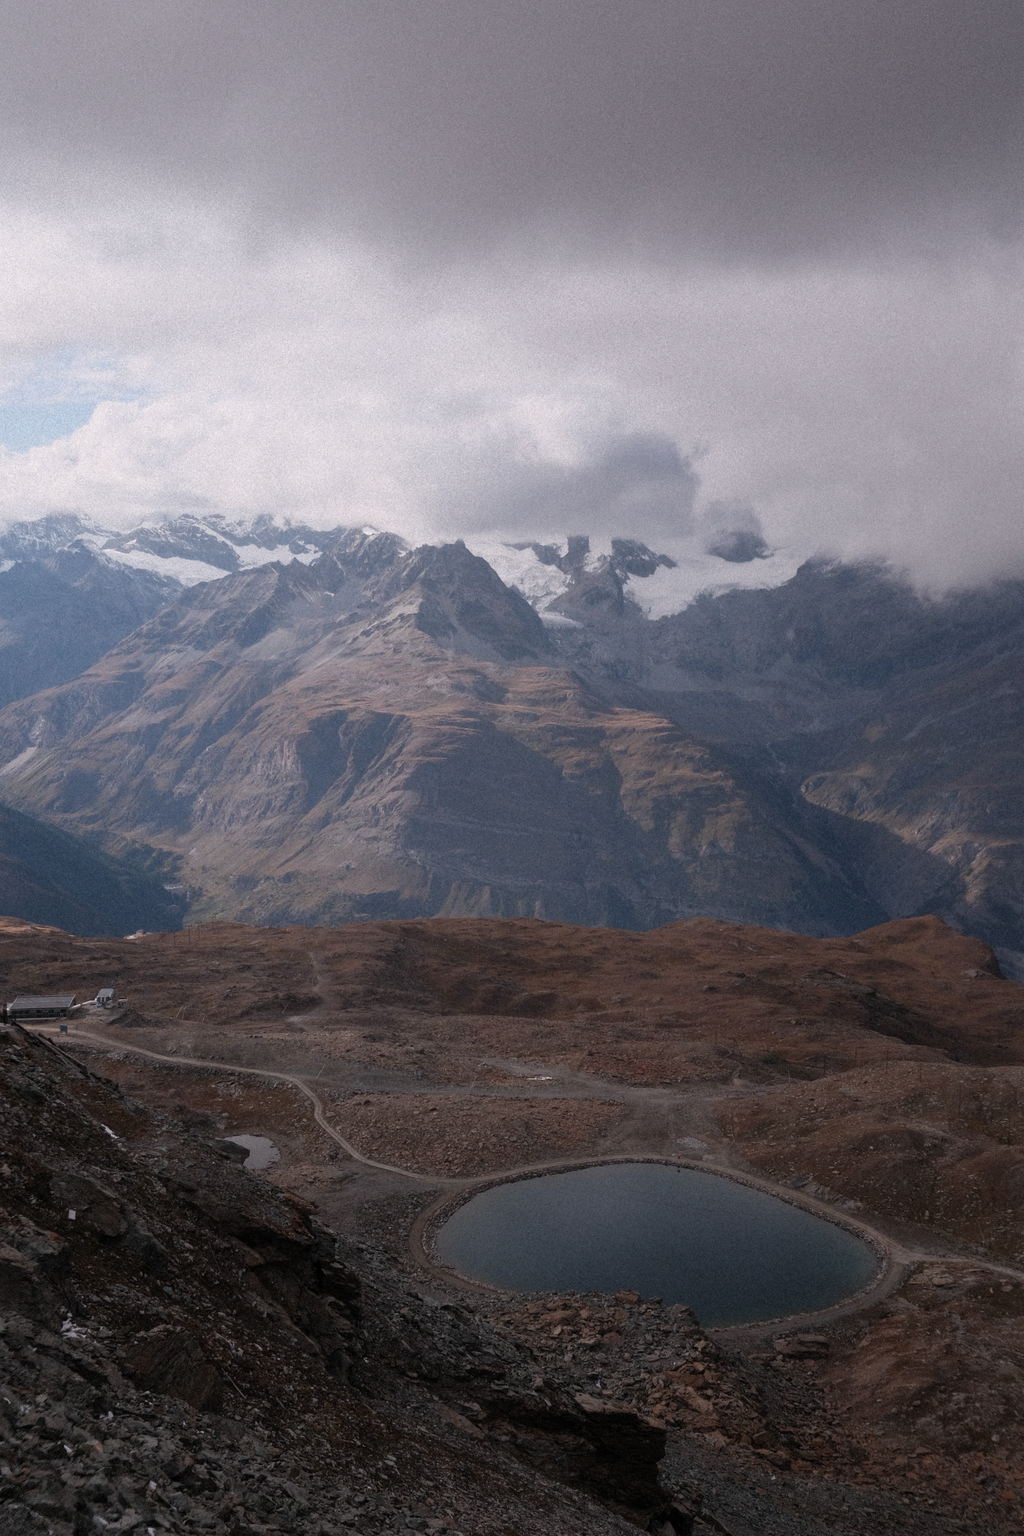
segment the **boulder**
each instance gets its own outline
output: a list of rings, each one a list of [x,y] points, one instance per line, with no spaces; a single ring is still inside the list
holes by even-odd
[[[87,1176],[71,1173],[61,1173],[51,1180],[51,1196],[54,1202],[67,1208],[68,1212],[74,1211],[79,1230],[85,1230],[110,1241],[123,1236],[129,1231],[129,1223],[122,1206],[111,1192]]]
[[[802,1333],[791,1337],[779,1338],[773,1341],[776,1353],[784,1358],[807,1359],[821,1359],[828,1355],[830,1347],[829,1341],[824,1335]]]
[[[186,1330],[163,1324],[138,1337],[125,1353],[125,1367],[137,1384],[145,1390],[176,1396],[197,1409],[217,1411],[223,1402],[224,1384],[220,1373],[210,1361],[200,1339]]]
[[[60,1316],[61,1305],[57,1290],[50,1282],[58,1278],[62,1269],[66,1244],[55,1234],[40,1229],[25,1217],[18,1217],[0,1227],[0,1310],[17,1314],[54,1327]]]

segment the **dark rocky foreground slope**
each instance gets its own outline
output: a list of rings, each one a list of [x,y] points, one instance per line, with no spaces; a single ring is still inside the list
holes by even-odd
[[[0,1031],[0,1531],[73,1536],[102,1531],[203,1531],[248,1536],[274,1531],[311,1533],[428,1531],[567,1533],[690,1528],[690,1513],[657,1482],[665,1429],[627,1408],[579,1398],[569,1382],[545,1379],[524,1347],[459,1306],[431,1300],[371,1251],[350,1249],[311,1216],[311,1208],[240,1170],[235,1153],[153,1117],[47,1045],[16,1028]]]
[[[821,1334],[711,1341],[686,1310],[635,1296],[484,1297],[465,1294],[413,1267],[408,1258],[339,1236],[318,1221],[313,1207],[240,1170],[234,1148],[209,1138],[217,1117],[177,1105],[174,1119],[143,1108],[39,1038],[0,1030],[0,1530],[7,1536],[93,1536],[97,1532],[394,1536],[407,1529],[478,1536],[725,1531],[731,1536],[986,1536],[1014,1528],[1020,1483],[1009,1455],[1018,1434],[1014,1328],[1020,1296],[1004,1283],[995,1302],[985,1266],[958,1282],[937,1265],[923,1267],[915,1295]],[[978,1326],[972,1287],[989,1297],[984,1368],[997,1382],[964,1377],[956,1354],[957,1423],[978,1420],[957,1459],[935,1455],[944,1435],[933,1415],[914,1412],[915,1458],[896,1457],[875,1428],[864,1447],[864,1398],[915,1402],[934,1390],[924,1350],[942,1325],[970,1335]],[[16,929],[11,936],[14,966],[109,965],[120,948],[152,976],[143,941],[105,945]],[[405,1193],[384,1224],[389,1241],[422,1201]],[[814,1372],[831,1350],[846,1391]],[[229,933],[220,937],[288,946],[289,936]],[[411,956],[422,987],[431,981],[430,955]],[[942,936],[925,933],[926,962]],[[871,1332],[882,1336],[883,1354],[871,1355]],[[473,935],[455,932],[455,955]],[[981,947],[953,937],[957,953]],[[653,941],[626,934],[630,948]]]

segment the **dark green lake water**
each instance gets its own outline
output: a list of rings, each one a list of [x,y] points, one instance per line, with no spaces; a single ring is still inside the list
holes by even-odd
[[[825,1308],[862,1287],[873,1275],[878,1261],[871,1248],[850,1232],[766,1193],[709,1173],[645,1162],[597,1166],[497,1185],[476,1196],[457,1209],[436,1235],[434,1251],[442,1263],[470,1278],[518,1291],[615,1291],[623,1287],[692,1307],[704,1326],[725,1326]]]

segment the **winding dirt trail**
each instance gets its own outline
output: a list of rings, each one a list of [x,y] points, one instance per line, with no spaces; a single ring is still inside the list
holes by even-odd
[[[123,1044],[78,1028],[72,1043],[87,1041],[104,1049],[111,1054],[129,1053],[171,1065],[248,1075],[279,1082],[285,1082],[297,1088],[312,1103],[314,1120],[352,1159],[368,1167],[429,1183],[440,1182],[436,1178],[377,1161],[362,1154],[327,1121],[324,1111],[323,1101],[304,1079],[289,1073],[198,1058],[159,1053],[137,1046]],[[41,1035],[55,1043],[60,1043],[60,1036],[54,1037],[41,1027],[29,1027],[29,1032]]]
[[[201,1058],[160,1053],[78,1029],[73,1041],[86,1042],[109,1053],[127,1053],[174,1066],[239,1074],[290,1084],[311,1102],[314,1121],[350,1158],[366,1167],[440,1189],[441,1193],[418,1216],[409,1235],[410,1247],[419,1264],[446,1281],[474,1285],[435,1264],[428,1247],[429,1231],[445,1206],[460,1192],[521,1177],[603,1163],[630,1161],[663,1161],[736,1180],[849,1229],[871,1244],[882,1261],[878,1274],[866,1288],[833,1307],[801,1318],[823,1323],[869,1306],[896,1288],[912,1267],[922,1263],[977,1267],[1006,1278],[1024,1280],[1024,1272],[982,1259],[943,1255],[905,1246],[869,1225],[814,1198],[755,1175],[685,1157],[626,1152],[559,1158],[457,1178],[421,1173],[367,1157],[328,1122],[321,1098],[300,1075]],[[779,1325],[781,1320],[716,1331],[754,1335]],[[29,1031],[59,1045],[62,1038],[46,1026],[29,1026]],[[733,1097],[736,1086],[716,1096],[703,1089],[698,1097],[706,1104],[713,1097]],[[608,1086],[593,1078],[594,1091],[608,1092]],[[651,1091],[663,1105],[667,1101],[664,1089]],[[645,1090],[631,1088],[628,1098],[641,1098]]]

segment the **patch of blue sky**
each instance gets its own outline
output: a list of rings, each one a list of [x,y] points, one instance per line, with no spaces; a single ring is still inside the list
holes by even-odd
[[[35,359],[30,367],[24,368],[0,394],[0,444],[12,451],[23,452],[35,447],[46,446],[67,437],[86,424],[101,401],[139,399],[147,393],[126,378],[124,365],[108,355],[64,349]]]
[[[23,404],[0,401],[0,445],[19,453],[40,446],[47,446],[70,435],[89,421],[95,408],[95,403],[66,402]]]

